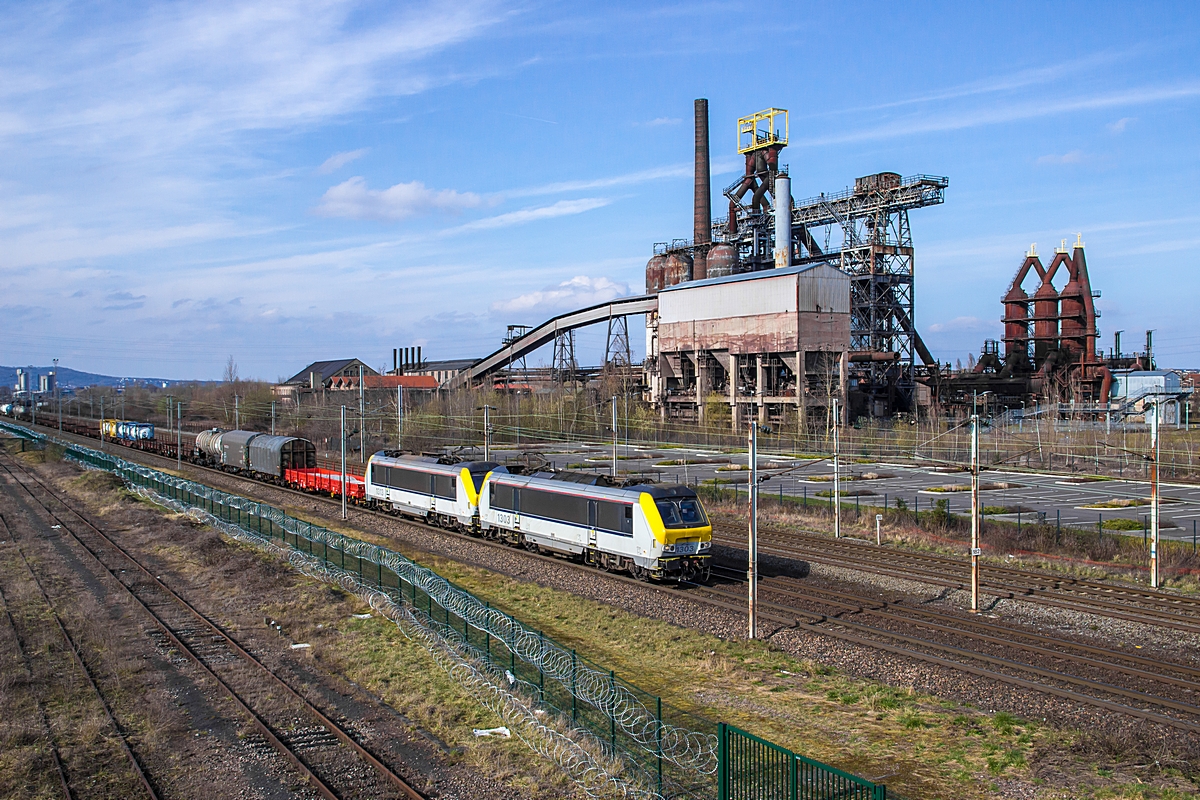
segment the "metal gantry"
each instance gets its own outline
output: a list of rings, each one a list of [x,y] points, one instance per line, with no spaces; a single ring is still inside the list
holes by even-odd
[[[914,249],[908,211],[943,203],[947,177],[919,174],[903,178],[897,173],[881,173],[857,179],[854,188],[793,202],[792,219],[792,264],[830,263],[851,275],[851,350],[859,352],[898,353],[898,360],[856,363],[857,389],[866,395],[872,416],[912,409],[918,358],[929,367],[936,364],[917,334],[914,311]],[[774,244],[774,215],[736,202],[730,206],[736,217],[732,225],[728,218],[713,220],[714,241],[736,245],[742,265],[766,265]],[[759,179],[770,186],[778,174],[786,174],[786,166]]]

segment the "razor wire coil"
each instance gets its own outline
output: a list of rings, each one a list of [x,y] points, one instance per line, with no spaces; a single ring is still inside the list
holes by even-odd
[[[717,736],[665,722],[612,673],[597,669],[567,649],[400,554],[292,517],[275,507],[129,462],[123,459],[0,421],[0,428],[27,438],[54,441],[64,447],[66,457],[84,466],[113,472],[129,484],[144,490],[147,481],[159,484],[167,493],[151,492],[161,502],[188,514],[198,513],[225,532],[242,540],[248,534],[257,544],[275,544],[243,526],[267,524],[296,537],[296,547],[278,547],[298,569],[336,584],[357,595],[368,591],[369,603],[396,603],[385,593],[363,582],[360,577],[314,556],[317,546],[327,555],[330,548],[346,557],[379,566],[410,585],[471,627],[503,643],[513,655],[554,680],[577,699],[600,711],[646,753],[664,759],[687,771],[711,777],[717,769]],[[458,655],[477,650],[463,634],[406,605],[398,607],[421,632],[442,627],[437,639]],[[509,682],[529,694],[538,695],[541,689],[507,674]],[[237,514],[238,525],[213,513],[219,507],[228,515]],[[507,705],[494,697],[486,705],[494,711]],[[300,539],[306,540],[310,553],[299,550]],[[485,682],[498,688],[496,675]],[[475,659],[488,668],[490,659]],[[416,622],[418,614],[425,619],[424,625]],[[526,742],[543,756],[548,754]],[[594,783],[590,778],[580,786]]]

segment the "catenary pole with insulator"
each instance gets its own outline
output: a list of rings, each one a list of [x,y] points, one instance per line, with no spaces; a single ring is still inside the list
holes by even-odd
[[[1153,408],[1153,414],[1151,427],[1152,453],[1150,466],[1151,488],[1151,518],[1150,581],[1153,588],[1159,588],[1159,563],[1158,554],[1160,530],[1160,478],[1159,474],[1160,452],[1160,417],[1162,407],[1161,403],[1154,403]]]
[[[833,399],[834,474],[835,538],[841,538],[841,528],[840,524],[841,516],[840,473],[840,440],[839,436],[840,420],[838,399]]]
[[[978,456],[979,448],[978,429],[979,419],[977,414],[973,414],[971,420],[971,602],[970,609],[971,613],[977,613],[979,609],[979,560],[981,555],[980,540],[979,507],[979,471]]]
[[[346,468],[346,408],[344,404],[341,407],[341,514],[343,520],[347,519],[346,496],[347,483]]]
[[[749,499],[750,512],[749,517],[748,552],[748,639],[754,639],[757,635],[757,584],[758,562],[757,539],[758,528],[757,511],[757,424],[753,419],[750,424],[749,441],[749,462],[750,466]]]
[[[618,474],[618,431],[617,408],[617,395],[612,395],[612,429],[613,433],[612,444],[612,477],[615,484]]]
[[[182,409],[182,403],[177,401],[175,410],[176,418],[177,442],[177,470],[181,470],[182,453],[181,448],[181,431]]]

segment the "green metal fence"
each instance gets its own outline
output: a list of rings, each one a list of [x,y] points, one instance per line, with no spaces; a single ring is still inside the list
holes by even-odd
[[[736,800],[887,800],[887,788],[800,755],[724,723],[718,724],[663,703],[661,699],[616,676],[614,672],[587,659],[400,554],[292,517],[269,505],[227,493],[70,442],[54,439],[69,458],[91,468],[115,473],[128,484],[146,489],[183,507],[200,510],[259,539],[312,558],[333,573],[347,574],[406,606],[427,627],[471,653],[479,662],[561,719],[592,734],[612,756],[622,759],[640,775],[640,782],[661,797]],[[0,420],[0,429],[42,446],[49,438],[27,428]]]
[[[887,800],[886,787],[797,754],[725,723],[720,723],[718,733],[718,800]]]
[[[392,600],[408,607],[423,623],[485,664],[496,677],[531,698],[539,707],[590,733],[610,754],[633,767],[641,783],[659,795],[671,798],[711,798],[716,770],[716,723],[664,703],[662,699],[618,677],[614,672],[582,656],[400,554],[287,515],[280,509],[156,470],[74,443],[56,440],[68,458],[88,467],[116,474],[129,485],[143,488],[182,507],[200,510],[259,539],[311,557],[329,571],[352,575],[362,584],[387,594]],[[31,442],[44,443],[47,436],[0,420],[0,428]]]

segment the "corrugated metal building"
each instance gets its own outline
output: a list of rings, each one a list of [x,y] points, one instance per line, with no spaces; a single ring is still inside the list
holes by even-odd
[[[815,264],[688,282],[662,289],[658,295],[659,309],[647,319],[647,368],[651,399],[665,417],[704,420],[707,405],[728,403],[735,428],[751,413],[762,421],[785,421],[793,414],[825,413],[835,397],[845,402],[850,328],[850,276],[827,264]]]

